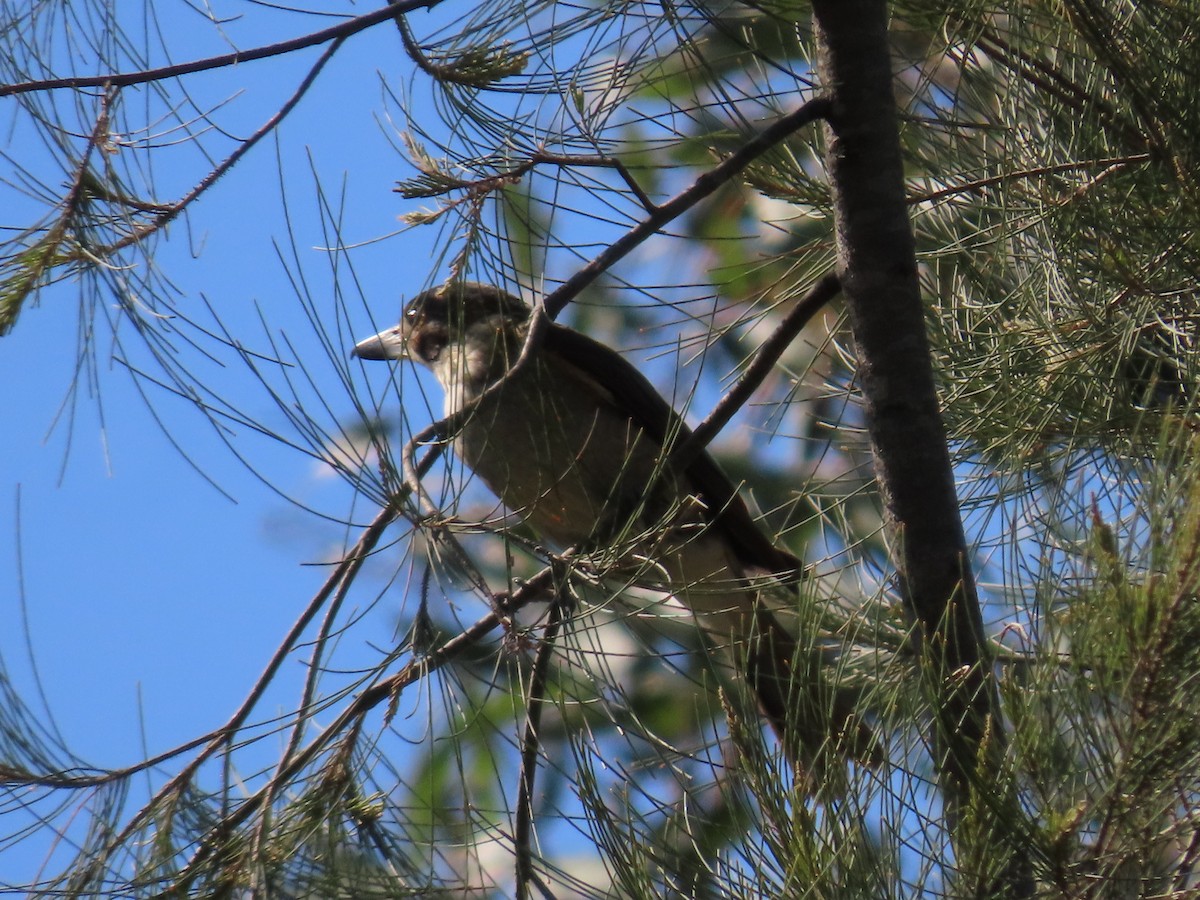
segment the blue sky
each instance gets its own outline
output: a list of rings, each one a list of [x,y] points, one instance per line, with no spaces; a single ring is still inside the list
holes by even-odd
[[[126,766],[223,723],[235,709],[286,631],[327,575],[325,566],[346,541],[348,530],[292,504],[240,462],[190,404],[143,379],[138,385],[129,367],[158,376],[153,358],[127,324],[97,333],[95,378],[77,381],[81,287],[72,279],[45,291],[0,345],[5,425],[0,431],[0,604],[0,653],[14,688],[45,723],[53,717],[67,746],[90,765],[105,768]],[[362,241],[398,231],[397,215],[412,206],[390,190],[408,169],[389,144],[388,125],[375,119],[382,105],[379,69],[404,59],[395,30],[383,27],[354,39],[283,126],[278,144],[268,138],[200,200],[155,253],[155,265],[179,287],[178,311],[211,326],[206,300],[227,327],[252,349],[270,353],[267,336],[286,336],[320,373],[329,367],[274,248],[291,243],[279,199],[287,197],[297,257],[331,326],[335,309],[326,239],[315,216],[314,167],[327,189],[346,193],[345,238]],[[279,489],[335,519],[351,517],[352,492],[310,457],[234,425],[230,443]],[[189,84],[201,106],[248,87],[219,117],[248,133],[293,86],[317,54],[309,50],[295,60],[252,64],[242,70],[198,76]],[[354,253],[356,272],[375,317],[395,321],[402,297],[434,274],[431,229]],[[191,359],[201,377],[255,420],[283,425],[275,405],[233,352],[186,325],[171,323],[215,355],[215,361]],[[154,155],[160,199],[170,199],[206,173],[194,156],[167,148]],[[177,36],[176,61],[225,50],[182,3],[165,15]],[[330,20],[278,16],[260,31],[229,25],[242,47],[326,26]],[[47,845],[36,840],[0,853],[0,885],[33,877]],[[360,625],[359,642],[394,644],[395,611],[383,604]],[[278,694],[268,699],[255,719],[295,705],[302,673],[298,660],[286,665]],[[17,128],[6,150],[54,186],[63,180],[46,159],[30,156],[27,132]],[[4,226],[28,224],[38,207],[0,184]],[[350,399],[332,375],[322,383],[332,418],[354,419]],[[369,334],[373,318],[360,302],[352,329]],[[171,445],[167,433],[200,464],[206,479]],[[59,414],[74,381],[78,386],[73,407]],[[105,296],[97,318],[108,318],[114,300]],[[14,100],[5,99],[0,114],[15,119]],[[361,522],[374,513],[360,504],[353,514]],[[210,148],[233,146],[209,135]],[[362,606],[376,598],[364,590]]]

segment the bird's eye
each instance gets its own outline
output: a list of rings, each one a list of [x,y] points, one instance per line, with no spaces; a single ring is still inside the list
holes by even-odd
[[[448,338],[445,327],[434,323],[428,323],[415,333],[410,341],[410,347],[416,357],[427,364],[431,365],[439,359],[448,342]]]

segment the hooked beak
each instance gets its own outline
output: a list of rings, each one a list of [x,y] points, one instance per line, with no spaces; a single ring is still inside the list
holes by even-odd
[[[395,326],[363,340],[356,344],[350,355],[367,360],[392,360],[401,359],[407,357],[406,338],[400,326]]]

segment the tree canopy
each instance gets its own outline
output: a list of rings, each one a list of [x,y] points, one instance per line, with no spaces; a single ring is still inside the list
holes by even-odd
[[[1195,437],[1200,40],[1197,2],[1032,1],[1015,10],[934,0],[627,4],[433,0],[326,9],[50,1],[0,6],[0,104],[5,122],[0,293],[15,503],[0,704],[0,883],[37,895],[188,896],[1189,896],[1198,888],[1200,760],[1200,508]],[[616,583],[600,564],[545,546],[447,451],[439,387],[411,365],[368,369],[347,355],[356,341],[395,322],[406,298],[452,279],[494,283],[621,352],[649,377],[751,501],[761,529],[808,566],[798,602],[780,600],[812,666],[853,701],[882,743],[879,765],[837,762],[815,783],[794,771],[689,616],[668,599]],[[112,685],[69,682],[74,656],[35,622],[60,607],[62,635],[99,612],[93,635],[150,681],[181,668],[178,709],[148,703],[149,740],[127,742],[103,765],[47,695],[104,695]],[[138,471],[112,500],[91,500],[93,433]],[[272,551],[235,537],[230,510],[202,498],[237,499],[272,537]],[[73,513],[43,520],[35,485],[61,479]],[[282,548],[289,566],[318,562],[302,583],[269,567]],[[215,722],[187,693],[220,697]],[[177,546],[181,562],[154,561],[159,544]]]

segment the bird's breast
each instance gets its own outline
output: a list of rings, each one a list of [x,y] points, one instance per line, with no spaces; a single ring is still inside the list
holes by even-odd
[[[548,539],[563,546],[593,546],[636,535],[621,535],[621,530],[647,526],[669,514],[672,499],[678,492],[669,473],[662,471],[661,448],[630,419],[621,415],[587,385],[539,362],[512,374],[494,393],[482,397],[455,440],[456,452],[502,501]]]
[[[710,527],[709,514],[681,476],[664,467],[662,445],[621,412],[585,379],[570,378],[571,368],[535,364],[513,373],[492,393],[484,395],[484,385],[465,388],[463,396],[477,404],[455,440],[456,453],[512,511],[520,515],[540,536],[564,548],[615,550],[613,564],[636,583],[669,592],[705,619],[706,627],[724,639],[749,627],[744,614],[753,605],[742,568],[724,540]]]

